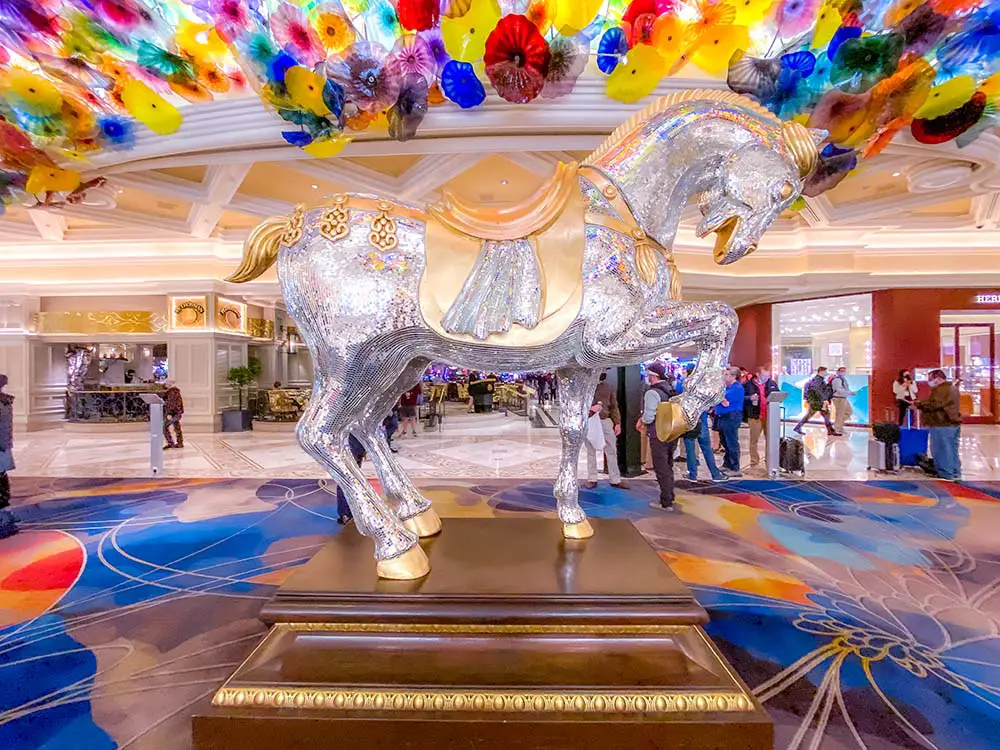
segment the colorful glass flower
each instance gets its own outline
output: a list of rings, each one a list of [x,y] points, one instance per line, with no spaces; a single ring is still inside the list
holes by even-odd
[[[208,0],[207,8],[218,32],[223,39],[232,41],[240,37],[248,28],[250,24],[250,10],[245,0]]]
[[[290,53],[306,65],[313,66],[322,60],[324,56],[323,47],[318,35],[297,6],[287,3],[281,5],[269,18],[270,29],[276,41]]]
[[[903,18],[896,26],[894,30],[898,33],[903,35],[905,51],[911,55],[923,56],[937,43],[947,28],[949,21],[948,17],[934,12],[929,5],[923,4]]]
[[[691,61],[698,67],[707,73],[714,75],[720,74],[726,70],[733,55],[738,51],[749,47],[749,30],[745,26],[721,25],[712,27],[698,36],[695,48],[691,56]]]
[[[770,10],[776,0],[736,0],[733,3],[735,14],[733,21],[734,25],[752,26],[761,22]],[[821,19],[816,23],[821,23]]]
[[[485,89],[477,77],[471,64],[455,60],[451,60],[445,64],[441,74],[441,86],[445,96],[463,109],[477,106],[485,100]]]
[[[621,17],[622,23],[632,25],[640,16],[650,14],[654,17],[658,15],[656,4],[656,0],[633,0],[628,5]]]
[[[325,116],[331,112],[324,101],[323,94],[326,79],[321,75],[307,68],[300,66],[295,66],[286,71],[285,78],[285,86],[289,97],[296,106],[318,116]]]
[[[830,78],[832,84],[837,88],[848,93],[862,93],[869,90],[876,83],[892,74],[897,68],[903,49],[903,37],[896,32],[853,39],[849,39],[840,45],[832,59]]]
[[[423,75],[410,73],[404,78],[397,101],[389,110],[387,114],[389,136],[398,141],[406,141],[414,137],[420,124],[425,117],[428,107],[428,95],[429,85],[427,79]]]
[[[314,158],[328,158],[336,155],[343,150],[344,147],[352,141],[351,136],[338,135],[320,140],[314,140],[313,142],[302,147],[304,151]]]
[[[811,112],[807,123],[810,128],[827,130],[829,142],[838,145],[862,142],[874,132],[874,122],[869,120],[868,115],[871,99],[870,93],[858,95],[845,93],[835,89],[825,93]]]
[[[187,55],[201,62],[216,62],[224,58],[228,52],[228,47],[211,24],[197,24],[183,18],[178,24],[174,40],[178,48]]]
[[[168,82],[170,89],[176,94],[187,101],[193,103],[201,103],[213,100],[211,92],[196,80],[178,80]]]
[[[672,68],[689,53],[694,39],[694,31],[688,24],[675,15],[666,14],[658,17],[653,24],[651,42],[663,58],[668,68]]]
[[[727,83],[730,89],[736,92],[749,95],[760,101],[767,100],[774,96],[777,90],[777,79],[782,67],[780,58],[759,58],[737,52],[730,61],[727,79]]]
[[[557,98],[571,92],[577,80],[582,73],[589,59],[589,46],[586,39],[579,36],[568,37],[560,36],[552,40],[549,46],[550,52],[549,66],[541,96],[547,99]]]
[[[570,0],[557,3],[556,11],[553,20],[553,25],[556,31],[565,36],[572,36],[586,28],[595,19],[603,4],[603,0]]]
[[[809,197],[815,197],[835,187],[857,166],[858,160],[857,152],[853,149],[842,149],[828,143],[821,152],[816,169],[807,179],[803,186],[802,195]]]
[[[182,116],[178,109],[157,94],[147,85],[141,81],[133,79],[124,83],[121,92],[121,97],[124,107],[135,119],[144,124],[155,133],[162,135],[168,135],[178,130],[182,122]]]
[[[598,68],[607,75],[611,73],[628,52],[629,48],[625,33],[620,27],[612,27],[603,34],[599,42],[596,60]]]
[[[607,94],[613,99],[627,103],[636,102],[653,92],[661,79],[666,73],[667,69],[663,59],[653,47],[646,45],[641,45],[629,51],[627,57],[612,72],[608,78],[606,88]]]
[[[780,35],[788,37],[793,36],[807,32],[812,26],[820,5],[820,0],[782,0],[775,15]]]
[[[487,38],[500,19],[500,10],[496,0],[474,0],[466,13],[459,17],[448,17],[441,21],[441,32],[443,41],[448,53],[453,59],[464,62],[473,62],[482,58],[485,53]]]
[[[415,34],[408,34],[399,39],[391,55],[389,64],[393,75],[402,79],[411,74],[419,75],[425,78],[429,84],[434,80],[437,70],[437,63],[426,39]]]
[[[436,65],[436,69],[438,73],[451,58],[446,48],[442,37],[440,28],[436,28],[418,33],[418,37],[425,42],[435,61]]]
[[[336,6],[324,5],[318,9],[314,26],[319,37],[321,43],[328,53],[339,53],[351,46],[355,42],[356,36],[354,28],[348,19],[339,10]]]
[[[557,10],[557,0],[533,0],[523,14],[527,18],[532,22],[541,34],[546,35],[553,24]]]
[[[915,117],[929,120],[938,118],[957,109],[969,101],[977,89],[977,81],[970,76],[957,76],[931,89],[922,107],[914,113]]]
[[[543,88],[548,71],[551,55],[548,44],[531,21],[523,15],[510,15],[501,19],[486,41],[484,60],[486,73],[498,94],[507,101],[524,103],[537,97]]]
[[[225,93],[229,91],[232,86],[232,80],[224,71],[214,66],[205,66],[198,69],[198,82],[211,92],[218,93]]]
[[[948,37],[937,51],[937,58],[943,69],[948,72],[970,72],[983,77],[996,72],[1000,53],[1000,6],[991,3],[971,13],[966,19],[962,30]],[[939,6],[935,11],[947,15]]]
[[[399,24],[395,9],[389,0],[370,0],[367,10],[361,15],[360,19],[363,25],[366,39],[379,44],[388,49],[394,45],[400,31]]]
[[[133,122],[127,118],[111,115],[99,119],[98,124],[99,135],[102,145],[112,150],[127,150],[133,148],[135,141],[135,132]]]
[[[14,67],[4,71],[0,80],[0,93],[15,109],[37,117],[53,115],[59,111],[63,102],[63,97],[52,83],[44,78],[18,67]]]
[[[438,22],[440,11],[440,0],[397,0],[396,9],[400,25],[405,29],[412,31],[420,31],[433,28]]]
[[[25,186],[27,192],[34,195],[51,192],[63,192],[68,193],[73,191],[80,185],[81,177],[79,172],[52,166],[44,166],[40,165],[33,168],[30,173]]]
[[[387,64],[388,54],[382,46],[369,41],[359,41],[353,47],[349,55],[342,59],[326,61],[326,75],[343,87],[348,99],[364,111],[372,113],[386,109],[395,102],[399,92],[400,80],[389,71]]]
[[[911,133],[918,142],[926,144],[937,144],[944,143],[960,136],[978,123],[986,111],[987,105],[987,96],[982,92],[977,90],[966,103],[944,115],[932,119],[920,118],[914,119],[911,125]]]

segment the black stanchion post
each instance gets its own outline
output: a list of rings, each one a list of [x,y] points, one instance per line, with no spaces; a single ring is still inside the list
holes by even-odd
[[[643,473],[641,454],[642,446],[642,435],[634,426],[641,413],[643,395],[645,390],[639,365],[608,369],[608,379],[616,390],[622,421],[622,430],[618,440],[618,458],[620,471],[624,477],[634,477]]]

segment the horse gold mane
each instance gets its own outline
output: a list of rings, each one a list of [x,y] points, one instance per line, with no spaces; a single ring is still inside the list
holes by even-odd
[[[645,122],[677,104],[690,101],[705,100],[738,105],[753,112],[769,123],[780,129],[781,138],[804,178],[813,172],[818,162],[818,151],[813,138],[807,128],[798,123],[783,121],[766,108],[750,98],[736,92],[711,89],[696,89],[676,92],[662,96],[646,107],[636,112],[612,132],[608,137],[583,163],[589,163],[608,152]]]

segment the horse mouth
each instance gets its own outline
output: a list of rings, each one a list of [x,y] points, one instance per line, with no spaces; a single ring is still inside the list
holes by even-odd
[[[739,228],[740,218],[735,216],[726,219],[713,230],[716,234],[716,239],[713,254],[715,262],[720,264],[725,260],[728,255],[733,238]]]

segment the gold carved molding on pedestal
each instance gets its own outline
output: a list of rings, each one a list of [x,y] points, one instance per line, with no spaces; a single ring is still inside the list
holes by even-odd
[[[73,334],[110,334],[125,333],[136,334],[155,333],[166,329],[167,321],[165,316],[148,311],[94,311],[92,312],[42,312],[35,314],[36,332],[42,334],[64,333]]]
[[[280,628],[298,632],[381,633],[459,634],[468,635],[510,635],[514,634],[533,635],[602,635],[617,636],[677,634],[690,631],[692,626],[682,625],[635,625],[623,624],[611,626],[603,625],[516,624],[444,623],[357,623],[323,622],[309,623],[294,622],[281,624]]]
[[[481,712],[582,713],[642,713],[647,714],[719,712],[745,712],[753,709],[753,703],[745,694],[738,692],[651,691],[622,693],[505,691],[425,690],[357,690],[243,687],[222,687],[211,701],[216,706],[316,709],[338,709],[360,711],[458,711]]]

